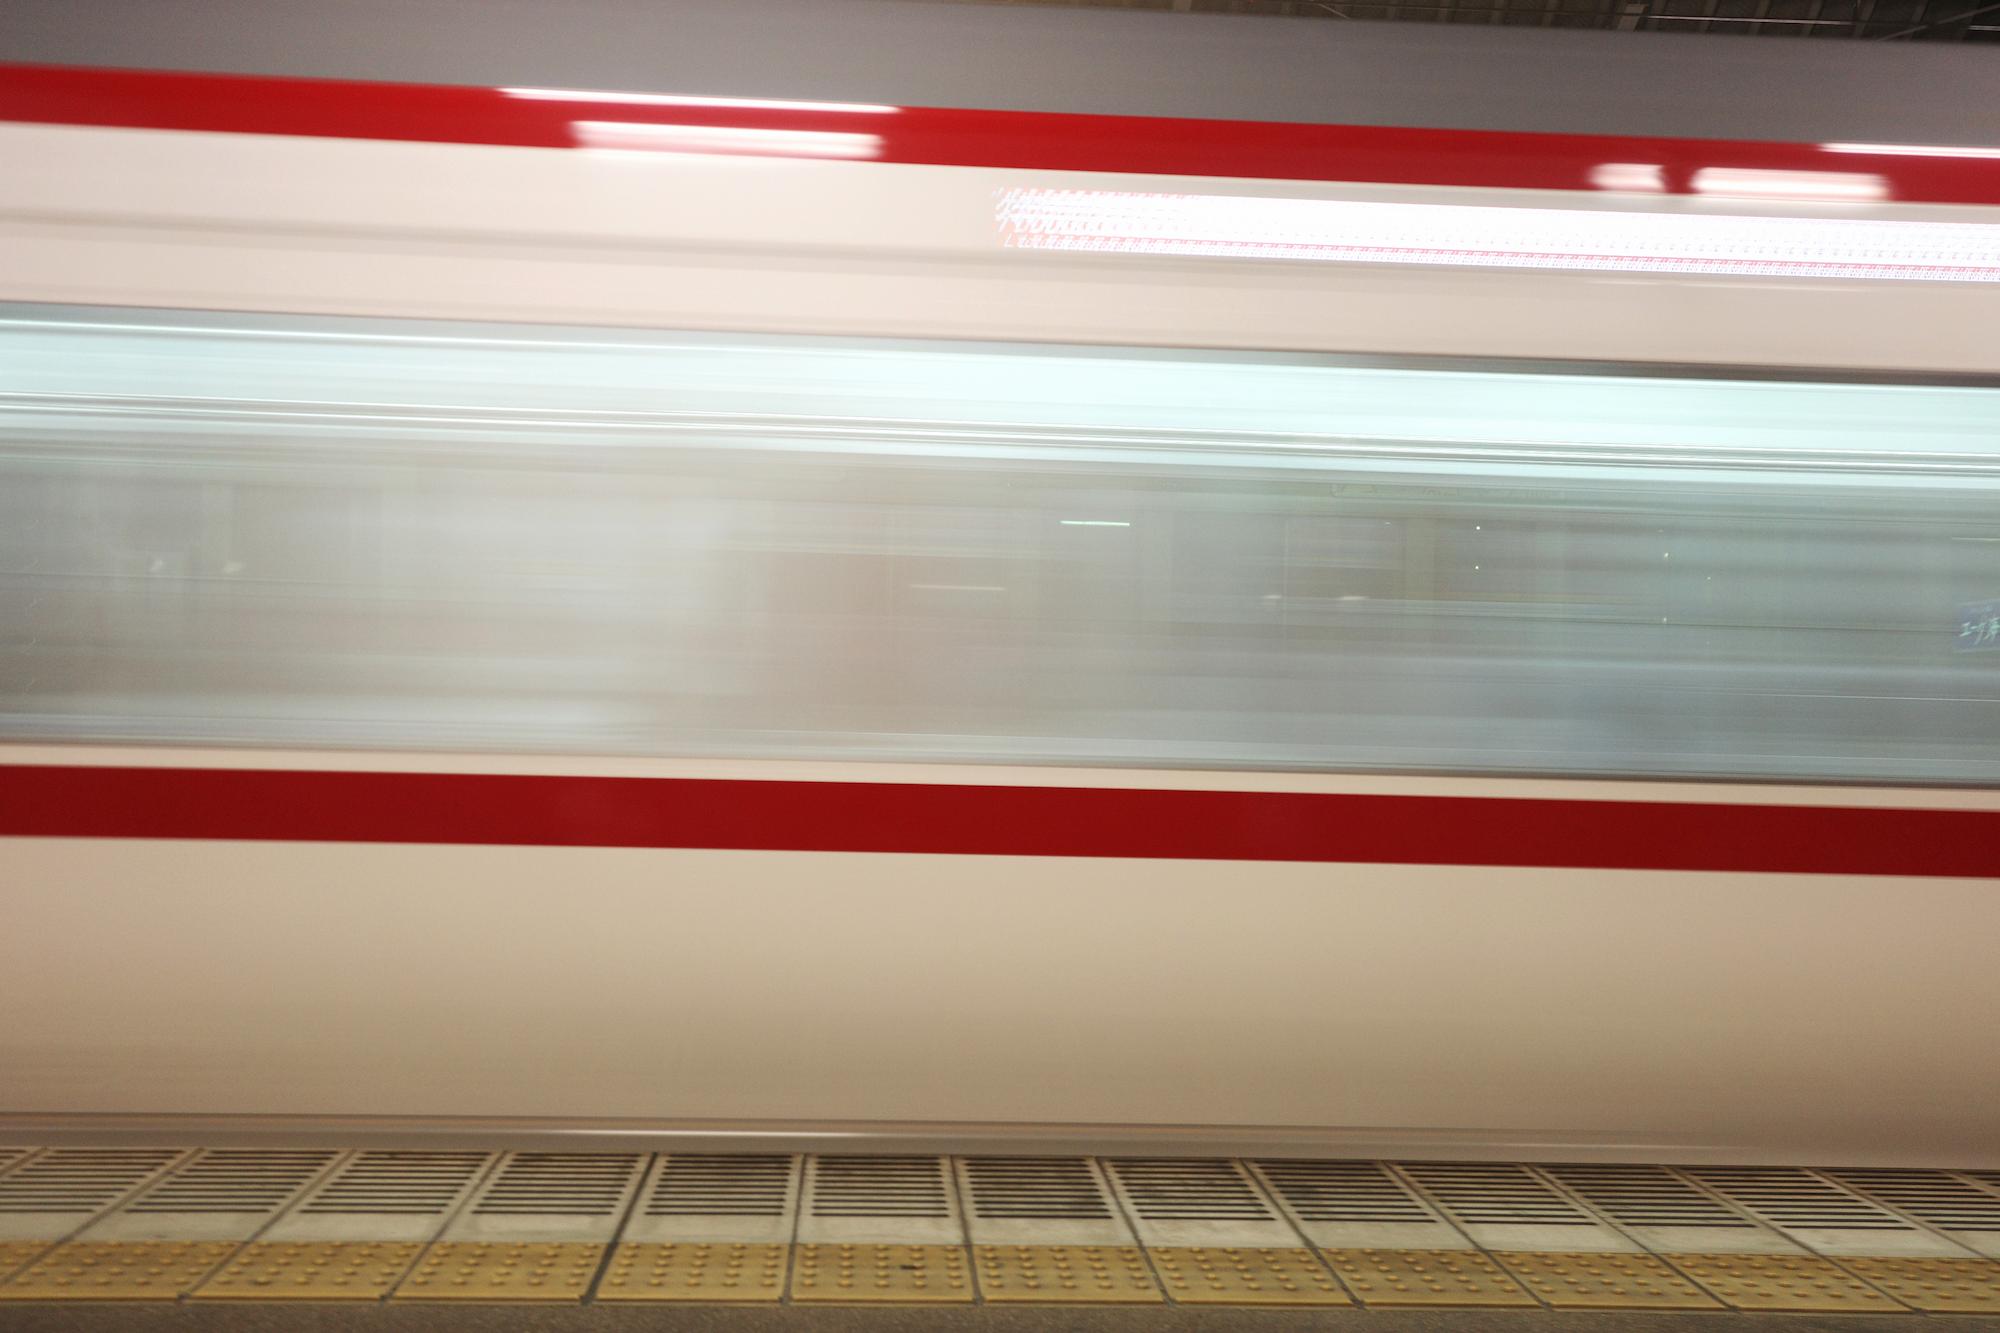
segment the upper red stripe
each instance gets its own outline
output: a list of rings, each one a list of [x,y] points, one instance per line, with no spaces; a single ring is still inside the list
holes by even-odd
[[[1654,870],[2000,877],[2000,812],[1170,790],[408,773],[0,766],[0,836],[36,836],[632,847],[1513,866]]]
[[[574,123],[581,120],[879,135],[877,160],[904,163],[1421,185],[1590,190],[1592,169],[1609,162],[1660,166],[1667,190],[1685,193],[1696,170],[1707,167],[1858,173],[1884,176],[1896,201],[2000,205],[2000,159],[1832,152],[1811,144],[1323,125],[907,107],[889,115],[861,116],[812,109],[680,107],[591,100],[527,100],[484,88],[0,64],[0,120],[58,124],[557,148],[577,146]]]

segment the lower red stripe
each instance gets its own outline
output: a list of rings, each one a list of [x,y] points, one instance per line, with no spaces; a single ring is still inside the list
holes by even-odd
[[[1515,866],[1936,876],[2000,877],[2000,812],[1214,791],[452,774],[30,766],[0,766],[0,835],[22,836],[632,847]]]

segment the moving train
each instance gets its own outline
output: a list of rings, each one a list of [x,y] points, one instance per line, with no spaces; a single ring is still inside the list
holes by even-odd
[[[651,76],[633,64],[639,6],[566,6],[582,43],[543,43],[460,10],[462,44],[410,40],[449,6],[406,5],[307,44],[271,6],[227,49],[154,28],[50,18],[0,76],[0,904],[0,1127],[145,1132],[1035,1146],[1445,1157],[1999,1165],[2000,647],[2000,127],[1960,51],[1876,50],[1879,97],[1788,101],[1788,82],[1863,55],[1765,41],[1682,96],[1706,42],[867,2],[802,12],[686,4]]]

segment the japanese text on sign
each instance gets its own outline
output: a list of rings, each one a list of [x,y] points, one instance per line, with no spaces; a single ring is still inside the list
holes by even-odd
[[[1987,649],[2000,650],[2000,599],[1964,605],[1960,608],[1955,648],[1962,651]]]

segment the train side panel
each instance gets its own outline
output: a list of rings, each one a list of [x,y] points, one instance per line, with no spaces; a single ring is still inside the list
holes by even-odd
[[[1988,942],[2000,921],[1993,879],[1940,873],[1931,805],[1991,819],[1990,794],[1733,788],[1616,784],[1214,776],[1220,794],[1369,792],[1409,805],[1402,864],[609,846],[494,846],[260,839],[287,819],[283,782],[300,755],[224,762],[274,794],[230,810],[128,811],[127,753],[40,747],[13,758],[82,760],[109,808],[59,817],[158,833],[211,819],[253,839],[14,837],[0,842],[11,885],[0,1002],[19,1015],[3,1048],[12,1112],[484,1120],[625,1121],[629,1128],[897,1133],[922,1124],[1021,1133],[1050,1128],[1135,1143],[1167,1126],[1322,1151],[1978,1163],[1993,1160],[1986,1107],[1996,1093]],[[1435,864],[1496,833],[1469,826],[1467,802],[1569,802],[1571,821],[1651,819],[1654,832],[1627,840],[1634,864],[1708,856],[1713,864],[1824,864],[1840,852],[1795,837],[1795,817],[1911,821],[1900,875]],[[1000,770],[754,764],[737,771],[803,782],[804,800],[840,801],[844,777],[896,776],[890,790],[963,785]],[[1173,792],[1184,777],[1075,770],[1062,794]],[[422,760],[330,755],[331,772],[426,772]],[[1714,841],[1716,810],[1773,829],[1766,845]],[[919,846],[939,835],[883,820],[879,838]],[[331,808],[300,813],[326,834],[357,831]],[[532,772],[522,761],[483,760],[468,772]],[[784,843],[792,829],[710,835]]]
[[[1992,210],[1969,207],[1326,184],[621,151],[600,152],[0,124],[0,291],[21,301],[761,331],[1652,362],[1991,372],[2000,362],[1979,332],[1990,319],[1992,283],[1307,262],[1010,248],[999,214],[1009,190],[1205,196],[1256,202],[1343,201],[1414,206],[1475,251],[1490,240],[1480,208],[1547,210],[1551,218],[1649,216],[1780,218],[1797,228],[1778,243],[1809,255],[1827,221],[1976,223]]]
[[[1088,1126],[1112,1139],[1137,1127],[1284,1128],[1296,1149],[1478,1152],[1531,1157],[1592,1155],[1995,1165],[1987,1108],[1998,1094],[1988,942],[2000,928],[1993,882],[1951,879],[904,855],[37,839],[2,843],[10,887],[1,1001],[15,1015],[3,1048],[10,1112],[567,1119],[896,1129],[898,1122]]]

